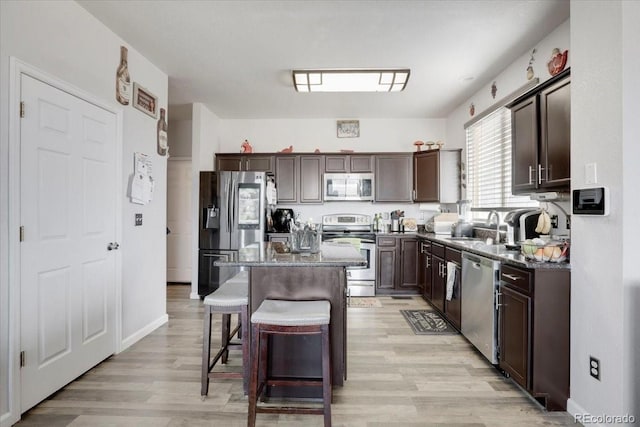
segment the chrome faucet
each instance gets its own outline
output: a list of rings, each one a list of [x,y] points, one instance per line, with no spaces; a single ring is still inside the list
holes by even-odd
[[[501,243],[500,242],[500,231],[499,226],[500,220],[498,212],[495,210],[491,210],[489,213],[486,221],[486,225],[489,226],[492,224],[492,219],[495,215],[496,223],[496,235],[494,241],[497,244]]]

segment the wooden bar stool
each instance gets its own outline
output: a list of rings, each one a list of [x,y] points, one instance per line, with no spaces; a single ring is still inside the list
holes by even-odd
[[[233,278],[226,282],[213,292],[204,298],[204,319],[201,384],[201,397],[203,401],[208,392],[209,380],[213,378],[243,378],[243,388],[245,393],[247,392],[249,356],[248,339],[248,278],[241,275]],[[219,359],[222,364],[227,364],[229,349],[241,348],[242,354],[242,372],[212,372]],[[213,314],[222,314],[221,344],[217,353],[211,359],[211,326]],[[231,331],[231,314],[238,314],[238,325]],[[239,342],[232,339],[237,335]]]
[[[290,301],[265,299],[251,317],[252,328],[252,354],[249,389],[248,427],[255,426],[257,413],[319,414],[323,414],[325,427],[331,426],[331,406],[332,394],[329,326],[331,305],[329,301]],[[322,378],[314,379],[284,379],[270,378],[267,371],[269,351],[268,347],[269,335],[321,335],[322,343]],[[257,402],[267,386],[321,386],[323,391],[323,408],[317,408],[282,406],[258,406]]]

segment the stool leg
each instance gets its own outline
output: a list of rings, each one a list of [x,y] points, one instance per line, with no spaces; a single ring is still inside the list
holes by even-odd
[[[201,391],[201,397],[204,398],[208,394],[209,380],[210,349],[211,339],[211,320],[212,314],[209,307],[205,305],[204,312],[203,342],[202,357]]]
[[[259,358],[258,377],[258,392],[257,396],[261,402],[264,402],[270,391],[266,384],[269,378],[268,365],[268,348],[270,340],[270,334],[269,334],[261,330],[259,331],[260,339],[259,344],[260,342],[259,350],[260,354]]]
[[[242,342],[242,358],[243,380],[243,390],[246,395],[248,391],[249,366],[250,357],[249,352],[249,328],[248,309],[248,305],[244,306],[239,316],[240,317],[241,327],[239,331],[242,335],[241,344]]]
[[[222,355],[221,362],[223,364],[227,364],[229,352],[227,346],[229,342],[230,338],[230,321],[231,315],[226,313],[222,314],[221,343],[221,347],[225,349]]]
[[[330,352],[329,325],[322,325],[321,327],[322,335],[322,364],[323,386],[324,421],[324,427],[331,427],[331,410],[332,390],[331,375]]]
[[[247,427],[255,427],[256,420],[257,398],[258,383],[259,353],[260,341],[259,326],[255,324],[251,326],[252,339],[250,379],[248,397],[248,416]]]
[[[243,330],[243,326],[244,326],[242,318],[242,313],[239,313],[238,316],[238,322],[240,327],[239,327],[238,331],[237,336],[239,340],[242,340],[242,337],[246,335],[244,334]]]

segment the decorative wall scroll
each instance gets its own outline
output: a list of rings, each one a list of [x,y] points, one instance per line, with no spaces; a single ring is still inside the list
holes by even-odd
[[[337,120],[337,138],[352,138],[359,137],[359,120]]]

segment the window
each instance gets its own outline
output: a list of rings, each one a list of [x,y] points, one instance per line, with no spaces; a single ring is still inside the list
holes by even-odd
[[[529,196],[514,196],[511,192],[511,117],[510,110],[505,107],[501,107],[470,125],[466,129],[467,177],[467,199],[471,200],[472,209],[487,209],[512,208],[537,206],[538,202],[530,200]]]

